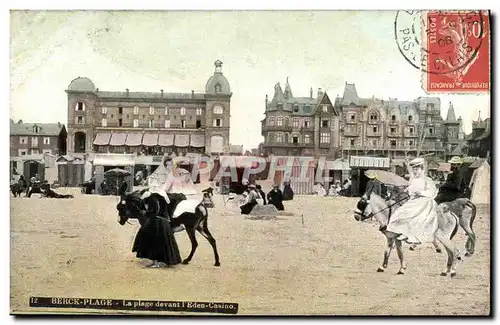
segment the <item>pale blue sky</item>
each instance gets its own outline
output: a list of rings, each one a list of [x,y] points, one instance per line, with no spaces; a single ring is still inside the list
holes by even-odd
[[[193,90],[203,93],[205,84],[214,71],[213,62],[217,59],[224,61],[223,72],[230,82],[233,95],[232,100],[231,143],[244,145],[246,149],[257,146],[262,140],[259,121],[263,118],[265,94],[272,98],[275,83],[279,81],[283,84],[288,75],[295,96],[308,96],[310,87],[325,89],[332,98],[341,93],[345,82],[355,83],[360,97],[396,98],[407,101],[425,95],[420,86],[420,72],[406,62],[399,52],[393,36],[394,11],[350,12],[321,11],[317,12],[229,12],[110,12],[76,11],[54,12],[32,12],[18,11],[11,14],[11,96],[10,117],[32,122],[67,122],[66,88],[72,79],[82,75],[89,78],[103,91],[117,90],[144,91],[189,92]],[[482,117],[489,117],[489,95],[442,96],[442,116],[446,115],[449,100],[453,102],[456,114],[464,119],[466,132],[471,132],[470,120],[476,118],[480,109]]]

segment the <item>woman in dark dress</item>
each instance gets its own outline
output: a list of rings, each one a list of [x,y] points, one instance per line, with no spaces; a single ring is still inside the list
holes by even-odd
[[[283,194],[278,185],[274,185],[272,190],[268,193],[267,197],[268,199],[268,203],[274,205],[278,211],[284,211],[283,198]]]
[[[145,215],[146,223],[141,227],[137,233],[132,250],[138,258],[146,258],[154,261],[149,267],[155,268],[175,265],[181,263],[181,256],[168,217],[166,202],[162,203],[161,198],[156,195],[153,195],[146,199],[148,210]]]
[[[287,183],[284,183],[284,188],[282,194],[283,192],[283,200],[285,201],[289,200],[293,200],[294,194],[294,193],[289,182],[285,182]]]

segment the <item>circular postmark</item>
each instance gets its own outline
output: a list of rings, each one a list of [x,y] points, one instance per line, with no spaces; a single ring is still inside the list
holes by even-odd
[[[448,74],[465,68],[474,62],[481,46],[485,33],[483,13],[478,11],[397,11],[394,26],[395,39],[399,50],[407,62],[417,69],[430,74]]]

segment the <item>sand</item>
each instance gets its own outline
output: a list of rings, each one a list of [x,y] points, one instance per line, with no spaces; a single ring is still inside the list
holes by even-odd
[[[215,208],[210,210],[209,227],[217,241],[221,262],[221,267],[215,267],[212,249],[202,236],[198,236],[199,246],[191,264],[162,269],[145,269],[148,261],[136,259],[131,250],[133,239],[139,227],[136,221],[120,226],[117,221],[116,198],[80,194],[78,189],[60,188],[56,192],[76,194],[74,199],[16,198],[11,198],[11,313],[39,312],[43,310],[28,307],[29,296],[86,297],[97,298],[232,302],[239,303],[239,314],[280,315],[484,315],[490,314],[490,219],[488,206],[479,208],[474,226],[478,239],[475,255],[459,262],[457,278],[438,276],[446,262],[446,255],[436,253],[430,245],[423,245],[413,252],[404,247],[408,266],[406,275],[396,275],[400,264],[394,251],[385,274],[375,272],[381,262],[385,240],[375,224],[355,222],[352,212],[358,199],[303,196],[297,196],[294,201],[285,202],[285,209],[293,214],[255,220],[245,218],[231,211],[225,211],[220,194],[214,197]],[[191,248],[186,232],[175,234],[183,257],[188,255]],[[112,312],[86,309],[42,309],[53,312],[106,313]],[[463,250],[465,233],[461,229],[453,241]],[[166,312],[143,312],[169,315],[182,313]]]

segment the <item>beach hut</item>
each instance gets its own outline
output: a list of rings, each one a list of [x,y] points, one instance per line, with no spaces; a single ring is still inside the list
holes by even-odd
[[[308,195],[314,193],[314,186],[316,178],[317,161],[308,157],[284,156],[272,156],[270,159],[270,167],[268,177],[272,179],[274,184],[278,184],[282,189],[285,182],[289,182],[293,190],[295,195]]]
[[[78,157],[73,157],[68,155],[64,155],[57,158],[56,162],[58,174],[58,181],[61,186],[70,187],[77,187],[85,181],[85,164],[83,160]]]
[[[135,160],[135,155],[131,154],[96,154],[93,160],[93,164],[95,172],[96,187],[95,192],[101,195],[101,184],[104,179],[104,173],[111,169],[118,168],[128,171],[130,175],[124,177],[124,179],[127,183],[129,192],[133,190],[133,183]]]
[[[383,157],[359,156],[351,156],[349,161],[349,165],[351,169],[351,192],[353,196],[358,196],[365,192],[366,186],[368,179],[366,175],[365,176],[365,171],[370,170],[384,170],[386,171],[390,169],[390,159]]]
[[[32,159],[28,159],[23,162],[23,173],[25,180],[29,180],[37,174],[39,175],[41,181],[45,181],[45,166],[43,162],[43,160]]]

